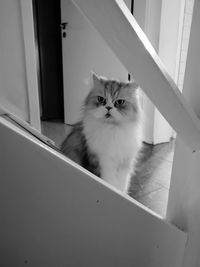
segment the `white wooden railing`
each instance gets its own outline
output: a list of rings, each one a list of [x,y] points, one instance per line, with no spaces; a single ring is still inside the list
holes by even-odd
[[[198,151],[200,148],[200,122],[193,110],[187,103],[184,97],[177,87],[172,78],[170,77],[160,59],[147,38],[141,29],[125,4],[122,0],[73,0],[76,6],[80,9],[110,47],[122,63],[137,81],[145,92],[188,147],[193,151]]]

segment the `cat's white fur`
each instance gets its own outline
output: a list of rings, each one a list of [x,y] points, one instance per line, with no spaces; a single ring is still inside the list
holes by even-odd
[[[142,118],[142,113],[140,109],[135,113],[125,116],[119,112],[117,110],[113,105],[112,101],[108,99],[108,105],[113,107],[110,112],[112,116],[109,118],[105,118],[105,114],[107,113],[105,106],[101,106],[96,109],[90,110],[86,110],[83,119],[83,130],[90,150],[95,153],[98,157],[101,169],[101,177],[115,187],[123,192],[127,192],[129,186],[131,173],[132,175],[134,171],[134,167],[137,155],[142,143],[142,129],[141,124]],[[131,101],[139,101],[136,93]],[[98,87],[98,79],[95,75],[93,78],[96,82]],[[124,96],[130,98],[126,92]]]
[[[141,129],[140,125],[127,122],[122,125],[118,125],[106,124],[100,121],[95,120],[95,118],[89,115],[84,119],[84,132],[89,146],[92,152],[93,151],[98,155],[101,167],[102,177],[103,179],[123,192],[127,192],[129,186],[130,180],[130,176],[134,171],[134,166],[137,154],[141,146]]]

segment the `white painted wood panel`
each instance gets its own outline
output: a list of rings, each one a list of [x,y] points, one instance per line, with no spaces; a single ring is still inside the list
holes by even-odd
[[[98,178],[90,174],[66,158],[2,118],[0,118],[0,160],[1,164],[0,173],[0,211],[1,215],[0,226],[0,265],[5,267],[26,265],[33,266],[54,266],[121,267],[133,266],[150,267],[181,267],[186,239],[186,234],[166,222],[130,198],[122,195]]]
[[[22,17],[22,27],[24,43],[25,65],[26,77],[28,100],[28,104],[29,108],[28,113],[29,115],[28,122],[39,131],[41,132],[40,113],[39,95],[37,70],[36,47],[35,41],[34,24],[33,11],[32,0],[20,0],[21,13]]]
[[[122,0],[104,0],[100,1],[96,0],[72,0],[80,9],[95,27],[123,64],[134,76],[142,88],[163,115],[179,135],[185,143],[189,146],[192,151],[200,149],[200,127],[199,120],[184,98],[172,79],[167,72],[164,66],[155,51],[126,6]]]
[[[200,207],[200,152],[192,153],[182,141],[177,137],[174,158],[174,165],[172,170],[171,185],[169,196],[169,201],[167,215],[168,219],[183,228],[188,232],[188,240],[184,257],[183,267],[193,267],[200,266]],[[193,17],[190,16],[190,21],[192,17],[191,29],[187,60],[183,89],[183,93],[191,106],[192,106],[198,116],[200,116],[200,71],[200,56],[199,52],[200,44],[200,1],[194,1]],[[193,4],[193,1],[187,1],[192,4]]]
[[[27,121],[29,120],[29,112],[28,99],[26,78],[26,71],[24,49],[22,26],[22,18],[21,13],[20,0],[1,0],[0,3],[0,105],[7,109],[12,113],[24,120]]]
[[[181,0],[169,0],[167,1],[162,1],[161,18],[160,28],[159,47],[158,53],[166,68],[168,72],[171,76],[177,85],[177,76],[180,60],[180,52],[181,40],[182,26],[184,10],[185,1]],[[170,141],[170,139],[174,134],[173,130],[157,109],[155,111],[155,123],[154,125],[155,129],[154,134],[154,138],[159,142],[163,142],[162,141],[166,142]],[[155,130],[158,129],[158,131]]]
[[[162,0],[134,0],[134,16],[137,22],[148,37],[155,50],[158,51],[159,38],[160,20],[160,16],[161,4]],[[143,128],[144,134],[143,132],[145,142],[154,144],[158,142],[155,140],[154,135],[155,112],[155,107],[154,105],[148,97],[144,94],[143,98],[144,118],[144,124]],[[161,134],[159,130],[160,136],[162,139],[162,132]]]

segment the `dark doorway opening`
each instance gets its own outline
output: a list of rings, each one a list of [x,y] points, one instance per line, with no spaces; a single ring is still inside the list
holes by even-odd
[[[61,24],[61,17],[60,0],[33,0],[34,19],[35,27],[36,44],[38,48],[38,67],[40,90],[40,108],[41,120],[64,120],[64,109],[63,86],[63,76],[62,53],[62,44],[60,24]]]

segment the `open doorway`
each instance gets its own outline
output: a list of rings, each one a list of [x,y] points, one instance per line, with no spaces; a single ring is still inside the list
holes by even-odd
[[[60,6],[60,1],[56,0],[33,0],[34,22],[35,28],[36,46],[38,50],[38,68],[39,84],[40,106],[40,112],[41,120],[45,121],[48,120],[57,120],[64,121],[63,85],[62,57],[61,31],[60,28],[61,21]]]

